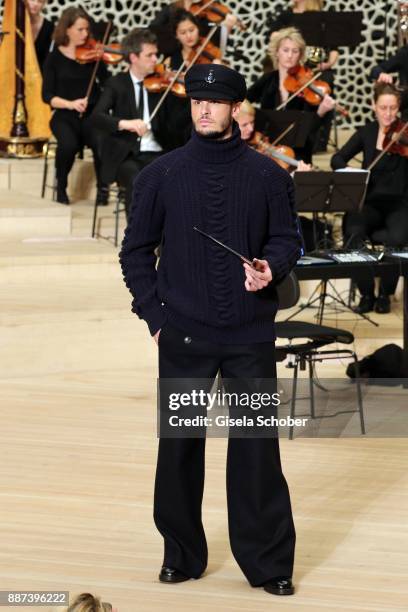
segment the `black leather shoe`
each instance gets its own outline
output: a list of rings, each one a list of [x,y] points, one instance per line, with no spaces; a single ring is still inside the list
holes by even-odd
[[[178,570],[174,568],[163,566],[159,575],[159,581],[165,583],[178,583],[186,581],[190,579],[190,577],[184,574]]]
[[[391,309],[391,305],[389,296],[384,294],[380,294],[377,299],[375,305],[375,312],[382,314],[390,313]]]
[[[375,299],[374,295],[362,295],[358,306],[354,309],[356,313],[362,314],[367,313],[373,310],[374,309]]]
[[[57,202],[62,204],[69,205],[70,203],[68,196],[65,189],[61,188],[57,188]]]
[[[295,590],[292,582],[291,578],[285,577],[276,577],[267,581],[263,586],[265,591],[271,594],[278,595],[282,596],[293,595]]]

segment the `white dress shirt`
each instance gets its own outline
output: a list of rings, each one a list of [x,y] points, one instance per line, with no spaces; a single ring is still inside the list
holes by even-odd
[[[138,79],[130,72],[130,75],[134,86],[136,103],[136,107],[140,106],[139,105],[139,99],[140,91],[144,92],[143,93],[144,110],[143,117],[143,121],[148,125],[150,125],[150,114],[148,97],[148,93],[144,86],[141,91],[140,88],[138,84],[143,82]],[[162,147],[159,144],[154,137],[153,133],[150,128],[149,131],[141,138],[140,145],[140,152],[157,152],[162,151]]]

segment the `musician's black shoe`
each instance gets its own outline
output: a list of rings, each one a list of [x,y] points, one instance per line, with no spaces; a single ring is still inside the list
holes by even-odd
[[[263,586],[265,591],[271,594],[285,596],[289,595],[293,595],[295,590],[290,577],[276,577],[267,581]]]
[[[384,294],[380,294],[377,299],[375,305],[375,312],[379,313],[380,314],[385,314],[390,312],[391,311],[391,307],[390,298],[388,295]]]
[[[104,186],[105,187],[98,187],[97,191],[96,200],[96,205],[99,206],[104,206],[108,205],[109,201],[109,188]]]
[[[370,294],[366,294],[368,295],[362,295],[359,304],[354,309],[356,313],[360,314],[364,314],[369,312],[373,310],[374,308],[375,300],[375,296]]]
[[[57,187],[57,202],[62,204],[69,205],[70,203],[68,196],[65,189],[63,188]]]
[[[178,570],[174,568],[163,566],[159,575],[160,582],[173,584],[183,582],[188,580],[191,578]]]

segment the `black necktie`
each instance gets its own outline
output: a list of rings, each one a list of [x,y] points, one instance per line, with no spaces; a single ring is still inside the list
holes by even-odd
[[[143,81],[137,82],[137,84],[139,89],[137,112],[137,118],[142,119],[143,121],[144,113],[144,96]]]

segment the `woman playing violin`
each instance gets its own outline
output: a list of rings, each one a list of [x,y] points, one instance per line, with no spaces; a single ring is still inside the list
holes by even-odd
[[[181,9],[192,13],[194,5],[205,5],[206,2],[194,0],[176,0],[161,8],[149,26],[155,31],[161,39],[160,33],[163,33],[163,29],[171,27],[171,23],[174,17],[176,11]],[[238,19],[235,15],[229,12],[226,15],[225,19],[217,20],[217,24],[220,25],[220,32],[213,41],[218,46],[224,49],[227,41],[228,35],[237,23]],[[210,29],[209,20],[205,12],[199,12],[196,17],[201,35],[206,35]],[[163,42],[159,46],[160,51],[167,55],[173,53],[176,49],[167,43],[164,36]]]
[[[177,51],[169,58],[164,62],[173,70],[177,70],[185,60],[187,66],[195,55],[195,51],[198,47],[201,39],[200,38],[199,24],[197,19],[194,15],[187,11],[180,9],[175,12],[172,22],[172,27],[174,35],[179,47]],[[208,59],[208,63],[221,63],[218,59],[211,56]],[[205,47],[204,54],[208,52]],[[215,47],[216,52],[220,51]],[[214,45],[211,45],[211,51]],[[205,63],[205,57],[203,59]]]
[[[268,19],[270,33],[285,28],[293,26],[294,23],[293,16],[299,14],[311,11],[324,11],[324,4],[323,0],[292,0],[290,8],[281,12],[275,19]],[[308,61],[317,66],[319,70],[324,71],[331,70],[338,60],[338,50],[329,48],[327,49],[312,47],[307,47],[306,52],[306,56]],[[328,75],[324,75],[324,81]],[[332,81],[328,84],[332,85]]]
[[[86,145],[92,149],[98,188],[97,202],[104,203],[106,193],[99,179],[100,159],[95,134],[92,130],[88,118],[97,100],[100,91],[98,84],[93,87],[88,97],[84,97],[94,69],[94,63],[81,64],[76,61],[76,49],[87,42],[89,34],[89,17],[83,9],[72,7],[65,10],[57,24],[54,33],[55,46],[45,62],[43,84],[43,100],[49,104],[55,112],[52,117],[50,127],[57,141],[56,164],[57,186],[57,202],[64,204],[70,204],[66,191],[68,176],[74,162],[76,154]],[[97,77],[100,84],[110,75],[102,62],[98,68]]]
[[[244,100],[234,117],[238,124],[241,132],[241,138],[260,152],[265,154],[276,161],[280,165],[286,169],[294,170],[295,166],[290,166],[287,164],[280,162],[279,158],[273,155],[273,151],[275,148],[279,153],[279,147],[273,147],[265,136],[264,140],[268,146],[264,148],[257,146],[256,142],[253,138],[255,134],[255,118],[256,110],[248,100]],[[296,166],[296,171],[307,171],[311,170],[311,166],[309,164],[305,164],[302,160],[294,160]],[[284,149],[289,149],[289,147],[284,147]]]
[[[366,197],[361,213],[350,213],[345,216],[343,228],[345,244],[352,248],[359,248],[366,238],[393,247],[408,246],[408,159],[396,154],[386,153],[371,170]],[[373,109],[376,119],[360,128],[332,158],[331,163],[333,169],[345,168],[350,160],[359,153],[363,153],[362,167],[367,169],[382,149],[385,136],[398,116],[400,105],[400,94],[393,85],[378,82],[374,89]],[[390,311],[390,296],[394,293],[399,275],[381,278],[379,294],[376,300],[374,290],[374,279],[367,273],[364,278],[355,279],[362,297],[356,311],[363,314],[374,309],[379,313],[386,313]]]
[[[287,28],[271,34],[268,52],[276,69],[265,74],[249,88],[247,97],[252,102],[259,102],[262,109],[273,109],[288,100],[290,94],[284,84],[290,70],[303,61],[306,47],[305,42],[299,31],[294,28]],[[297,156],[310,163],[312,158],[312,154],[316,132],[319,128],[321,119],[335,107],[335,100],[326,94],[318,106],[312,106],[300,95],[292,99],[285,108],[289,110],[309,111],[317,114],[317,120],[315,125],[316,131],[310,135],[305,147],[297,152]]]

